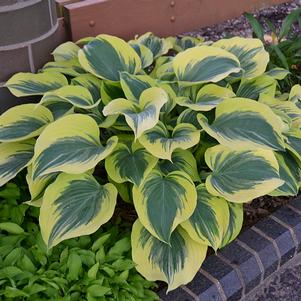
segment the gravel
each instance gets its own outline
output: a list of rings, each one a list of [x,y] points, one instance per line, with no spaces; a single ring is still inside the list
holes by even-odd
[[[252,37],[252,30],[245,16],[243,15],[237,18],[228,20],[222,23],[213,26],[201,28],[192,32],[186,33],[186,35],[197,36],[201,36],[208,40],[215,41],[219,39],[233,36]],[[258,18],[261,23],[264,27],[266,32],[269,32],[265,19],[269,19],[275,26],[275,27],[279,29],[284,18],[292,11],[300,7],[301,7],[301,0],[294,0],[286,3],[274,6],[254,12],[254,16]],[[300,32],[299,26],[295,26],[296,31]]]

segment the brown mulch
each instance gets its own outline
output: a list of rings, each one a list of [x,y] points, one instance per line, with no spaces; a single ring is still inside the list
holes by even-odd
[[[275,211],[289,202],[296,197],[280,197],[264,196],[253,200],[252,202],[248,204],[244,204],[244,221],[243,228],[248,228],[252,226],[259,220],[271,214]]]
[[[245,16],[243,15],[237,18],[228,20],[224,22],[214,25],[215,26],[204,27],[188,33],[184,33],[193,36],[203,36],[206,40],[215,41],[219,39],[235,36],[250,37],[252,36],[252,29]],[[301,0],[293,0],[293,1],[259,10],[254,12],[254,16],[259,19],[260,23],[263,24],[266,33],[270,33],[265,19],[269,19],[275,26],[278,30],[280,28],[283,20],[290,12],[300,7],[301,7]],[[300,28],[296,25],[294,28],[294,32],[300,32]]]

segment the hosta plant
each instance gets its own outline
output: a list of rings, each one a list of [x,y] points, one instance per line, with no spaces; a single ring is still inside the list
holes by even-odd
[[[43,239],[49,249],[67,239],[93,233],[109,220],[115,212],[120,215],[120,208],[126,211],[135,208],[137,219],[133,225],[131,238],[133,259],[139,272],[149,280],[161,280],[167,282],[169,291],[192,280],[205,258],[208,246],[216,250],[225,246],[239,234],[243,219],[242,204],[262,195],[297,195],[300,184],[301,145],[300,116],[301,86],[295,86],[289,96],[280,92],[276,79],[286,71],[278,69],[266,72],[269,56],[260,40],[236,37],[211,43],[191,37],[162,39],[149,33],[128,42],[116,37],[104,35],[63,44],[53,52],[54,62],[47,63],[38,74],[20,73],[13,76],[6,85],[15,96],[41,95],[39,104],[22,104],[7,111],[0,118],[0,181],[2,185],[14,177],[22,169],[27,169],[27,181],[32,198],[26,203],[40,208],[39,222]],[[124,200],[128,204],[120,206]]]

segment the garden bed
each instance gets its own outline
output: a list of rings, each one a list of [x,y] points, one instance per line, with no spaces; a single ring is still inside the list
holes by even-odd
[[[0,190],[5,197],[13,195],[10,205],[0,212],[0,241],[10,240],[10,248],[0,249],[2,269],[15,267],[4,274],[2,295],[13,297],[41,296],[54,294],[74,300],[81,298],[94,301],[128,301],[135,292],[139,300],[155,300],[154,293],[149,290],[155,284],[142,279],[138,272],[151,281],[166,281],[170,294],[160,291],[162,300],[184,301],[197,300],[238,301],[300,251],[301,201],[297,197],[301,180],[301,87],[299,83],[299,55],[290,49],[296,45],[288,26],[299,18],[299,10],[285,21],[284,29],[275,29],[272,41],[266,42],[262,31],[256,29],[257,39],[237,37],[206,44],[202,38],[183,37],[163,39],[148,33],[128,42],[116,37],[105,35],[62,44],[53,51],[54,61],[44,65],[39,74],[23,73],[14,75],[6,84],[10,92],[19,97],[39,95],[39,104],[23,104],[10,109],[0,117],[0,182],[2,186],[15,178],[19,187],[29,186],[23,190],[31,209],[22,204],[23,193],[15,197],[13,191]],[[46,286],[26,284],[37,271],[47,277]],[[115,226],[128,229],[122,239]],[[279,65],[279,51],[284,53],[281,62],[288,67]],[[48,285],[51,281],[59,288],[55,292]],[[59,278],[52,271],[53,267],[59,268]],[[245,213],[244,231],[238,236],[243,223]],[[140,288],[135,290],[137,280]]]

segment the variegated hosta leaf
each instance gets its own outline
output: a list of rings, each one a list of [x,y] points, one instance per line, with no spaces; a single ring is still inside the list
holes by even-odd
[[[11,108],[5,112],[0,116],[0,142],[8,142],[19,141],[34,137],[39,135],[47,124],[53,121],[53,117],[51,112],[46,108],[42,106],[37,107],[36,104],[23,104]]]
[[[86,114],[91,117],[95,120],[99,128],[108,128],[112,127],[115,123],[118,117],[117,115],[113,115],[105,117],[102,112],[104,106],[100,103],[97,107],[92,108],[88,110],[86,109],[81,109],[77,108],[76,111],[78,113],[82,114]]]
[[[228,202],[229,214],[229,222],[222,241],[220,248],[224,247],[225,246],[231,242],[237,237],[240,232],[242,228],[243,222],[243,204],[235,203]]]
[[[177,119],[177,124],[186,123],[192,124],[192,125],[196,127],[196,128],[201,130],[202,128],[199,122],[197,117],[199,114],[199,112],[191,109],[185,109],[179,116]]]
[[[297,124],[301,122],[301,109],[297,107],[295,103],[291,101],[289,101],[279,100],[264,94],[260,96],[259,101],[261,103],[263,103],[267,105],[272,108],[275,112],[275,113],[279,112],[283,113],[291,119],[293,123],[297,123]]]
[[[175,58],[171,56],[160,56],[162,57],[158,57],[155,61],[155,65],[150,74],[150,76],[156,79],[158,79],[157,71],[161,66],[170,62]]]
[[[107,157],[105,161],[105,167],[108,174],[112,180],[118,183],[122,183],[128,181],[138,186],[139,186],[144,179],[151,171],[157,163],[158,159],[154,157],[149,153],[139,143],[135,142],[131,145],[120,143],[118,144],[110,156]]]
[[[279,80],[283,80],[289,73],[290,75],[290,71],[286,69],[277,67],[275,68],[274,68],[264,73],[267,75],[274,78],[274,79]]]
[[[292,129],[287,133],[285,133],[286,141],[286,146],[299,160],[301,164],[301,131],[298,129]]]
[[[192,48],[199,45],[204,42],[204,38],[200,37],[182,36],[184,37],[176,38],[173,47],[173,49],[178,52],[181,52],[187,49]]]
[[[120,38],[108,35],[102,34],[84,46],[82,50],[80,50],[78,55],[80,63],[85,70],[100,78],[103,78],[115,82],[119,82],[120,78],[119,72],[126,71],[131,74],[136,74],[142,67],[140,58],[133,48],[130,45]]]
[[[193,125],[189,124],[178,124],[173,130],[171,135],[165,125],[160,121],[156,126],[150,130],[146,131],[139,139],[139,142],[152,154],[160,159],[164,159],[171,160],[172,154],[174,150],[178,148],[182,149],[186,149],[190,148],[198,143],[200,139],[200,131],[196,129]]]
[[[129,182],[119,183],[118,183],[114,181],[109,177],[109,182],[111,183],[117,188],[118,192],[119,195],[122,200],[127,203],[133,204],[133,200],[132,193],[133,184]]]
[[[140,96],[139,103],[132,101],[124,99],[117,99],[113,100],[108,104],[104,107],[103,112],[104,116],[113,115],[123,115],[126,121],[129,126],[134,132],[135,138],[139,138],[145,131],[151,129],[158,123],[159,119],[159,115],[160,111],[163,106],[168,100],[168,95],[164,90],[159,88],[153,87],[143,91]]]
[[[98,105],[98,104],[100,100],[99,100],[95,102],[91,94],[87,88],[80,86],[74,86],[70,85],[70,86],[67,85],[55,91],[45,93],[45,94],[41,100],[40,104],[48,104],[60,102],[68,102],[74,106],[79,108],[90,109]]]
[[[45,107],[52,113],[54,120],[56,120],[65,115],[67,115],[73,113],[74,113],[74,107],[71,103],[67,102],[63,102],[59,101],[61,102],[53,102],[44,104]],[[38,105],[37,107],[39,107]]]
[[[156,82],[154,79],[147,75],[132,75],[126,72],[122,72],[120,75],[120,83],[126,98],[129,100],[134,101],[138,103],[142,92],[147,89],[156,86]]]
[[[197,205],[195,210],[191,217],[181,225],[187,232],[191,238],[200,243],[211,246],[215,251],[221,246],[224,235],[228,227],[229,221],[229,215],[228,202],[224,199],[219,197],[213,196],[209,194],[204,184],[200,184],[202,185],[197,186]]]
[[[55,180],[56,176],[56,174],[46,175],[40,178],[38,178],[34,180],[32,178],[32,165],[29,165],[27,169],[28,173],[27,171],[26,179],[28,187],[31,197],[30,201],[28,201],[25,203],[31,206],[37,207],[41,207],[43,195],[47,186]]]
[[[272,192],[270,195],[277,196],[297,196],[299,189],[299,185],[301,178],[301,165],[295,157],[291,153],[287,151],[288,152],[276,152],[275,155],[277,159],[279,166],[279,173],[280,177],[284,182],[284,184]]]
[[[14,178],[18,173],[28,165],[29,165],[34,153],[34,149],[35,139],[30,139],[28,140],[19,142],[15,142],[1,143],[0,146],[0,187],[5,184],[10,180]]]
[[[145,179],[139,187],[135,186],[133,188],[133,201],[140,220],[144,227],[154,236],[160,240],[169,244],[172,233],[178,225],[189,218],[195,210],[196,206],[197,195],[195,187],[192,181],[188,175],[182,171],[174,171],[164,176],[159,170],[153,170]]]
[[[173,110],[176,105],[176,101],[177,97],[176,91],[177,87],[169,83],[158,83],[158,87],[159,87],[165,90],[165,91],[168,95],[168,99],[167,103],[165,103],[161,110],[161,114],[168,114]]]
[[[179,97],[177,101],[178,104],[182,106],[187,107],[193,110],[198,111],[208,111],[214,108],[220,103],[224,100],[228,98],[235,97],[235,95],[232,90],[231,90],[227,88],[221,87],[215,84],[208,84],[199,90],[195,99],[192,99],[183,97]]]
[[[103,146],[100,142],[99,138],[100,134],[97,124],[92,118],[86,115],[78,114],[73,114],[62,117],[48,126],[42,133],[37,140],[35,147],[35,153],[33,163],[33,179],[55,172],[60,171],[73,174],[79,174],[87,171],[95,167],[97,163],[109,155],[113,150],[117,144],[118,138],[115,136],[107,140],[107,145]]]
[[[135,41],[130,41],[129,43],[130,45],[136,52],[139,56],[141,60],[142,66],[143,69],[149,66],[153,63],[154,59],[152,51],[147,47],[146,46]]]
[[[86,38],[82,38],[76,41],[76,44],[79,45],[85,45],[92,41],[93,40],[97,38],[95,37],[84,37]]]
[[[79,236],[92,234],[102,225],[108,221],[112,216],[116,205],[117,191],[115,187],[111,183],[102,186],[96,181],[92,175],[88,174],[71,175],[67,174],[61,174],[54,183],[53,183],[46,189],[40,211],[40,218],[39,218],[42,236],[49,249],[64,240]]]
[[[133,225],[132,236],[132,253],[133,261],[137,264],[136,268],[147,280],[152,281],[161,280],[167,282],[169,291],[173,290],[180,286],[190,282],[194,277],[204,261],[207,251],[207,245],[200,244],[191,239],[184,229],[180,227],[178,228],[172,233],[169,245],[153,237],[142,225],[138,219]]]
[[[170,83],[176,83],[177,81],[177,79],[174,71],[173,64],[172,62],[173,58],[171,60],[163,64],[156,69],[156,76],[160,81]]]
[[[255,99],[253,100],[258,100],[261,93],[262,94],[267,94],[272,97],[274,97],[276,89],[277,83],[275,79],[270,76],[266,75],[261,75],[261,76],[251,79],[242,79],[242,80],[236,94],[237,97]]]
[[[80,64],[78,60],[78,58],[72,58],[71,60],[65,61],[49,62],[44,65],[42,69],[44,73],[52,72],[56,72],[64,74],[69,76],[76,77],[86,73],[85,71]]]
[[[181,85],[186,86],[202,83],[211,82],[217,82],[227,77],[229,74],[238,72],[241,70],[239,61],[236,56],[225,50],[216,47],[208,46],[200,46],[188,49],[176,55],[173,61],[173,67],[176,75]]]
[[[96,102],[101,98],[100,89],[101,91],[101,80],[91,74],[84,74],[74,78],[71,80],[71,84],[77,86],[81,86],[87,88],[91,94],[95,103]]]
[[[286,128],[280,117],[275,114],[268,106],[248,99],[238,98],[226,100],[217,106],[215,115],[216,117],[213,123],[210,126],[206,117],[200,114],[198,116],[199,123],[208,134],[216,139],[219,143],[235,150],[244,149],[260,149],[283,150],[285,149],[285,145],[282,133]]]
[[[240,65],[242,69],[242,74],[241,74],[243,78],[253,78],[261,75],[265,72],[267,65],[269,61],[269,54],[265,49],[263,44],[261,40],[252,38],[233,37],[229,39],[222,39],[212,44],[212,46],[221,48],[226,50],[233,54],[237,57],[240,62]]]
[[[229,201],[239,203],[248,202],[257,197],[262,196],[271,192],[280,186],[284,183],[279,176],[279,165],[272,150],[234,150],[221,145],[218,145],[208,149],[205,154],[205,160],[208,166],[212,171],[211,175],[208,176],[206,180],[206,186],[210,194],[223,197]]]
[[[159,167],[160,169],[163,174],[167,174],[173,171],[182,171],[189,175],[193,181],[200,181],[200,179],[197,168],[197,163],[194,156],[193,155],[190,151],[182,149],[176,149],[172,154],[171,161],[167,160],[163,160],[159,162]]]
[[[60,61],[67,61],[71,59],[76,58],[79,50],[80,50],[80,47],[74,43],[70,41],[68,41],[58,46],[52,53],[53,56],[55,61],[59,62]]]
[[[46,73],[40,73],[36,74],[28,73],[18,73],[11,77],[6,83],[7,88],[9,89],[12,94],[18,97],[24,96],[37,95],[42,95],[47,92],[55,90],[69,84],[65,76],[59,73],[51,72]]]
[[[149,32],[140,36],[135,42],[139,42],[138,43],[143,45],[150,49],[153,54],[153,58],[155,59],[167,53],[171,47],[171,45],[165,39],[157,37],[150,32]]]
[[[291,88],[291,90],[289,96],[289,100],[293,102],[300,108],[301,108],[301,85],[297,84],[295,85]]]
[[[113,82],[105,80],[102,80],[101,89],[101,96],[102,102],[105,106],[106,105],[112,100],[125,97],[124,93],[119,82]]]

